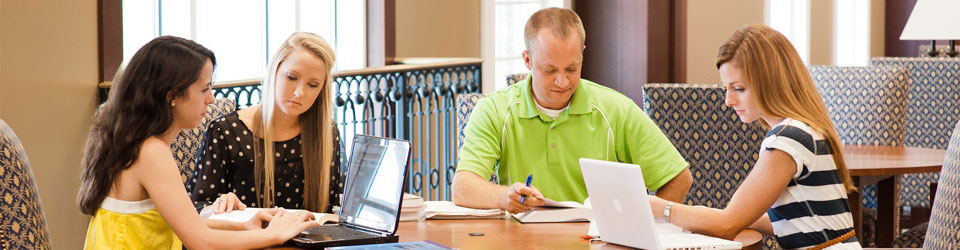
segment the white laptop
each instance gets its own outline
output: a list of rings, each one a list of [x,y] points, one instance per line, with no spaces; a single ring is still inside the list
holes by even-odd
[[[637,248],[656,250],[687,249],[741,249],[741,243],[713,237],[685,232],[675,226],[665,223],[656,223],[653,216],[647,195],[647,191],[640,167],[636,165],[581,158],[579,161],[594,215],[594,222],[598,228],[601,241]]]

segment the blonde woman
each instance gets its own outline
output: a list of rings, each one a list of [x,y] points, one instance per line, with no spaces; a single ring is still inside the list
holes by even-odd
[[[332,85],[331,73],[335,58],[332,48],[324,39],[312,33],[299,32],[291,35],[275,53],[262,84],[262,97],[261,104],[225,115],[210,124],[200,149],[194,183],[191,197],[197,206],[210,204],[201,214],[208,212],[218,213],[247,207],[268,207],[301,208],[316,212],[332,212],[334,206],[339,206],[342,185],[339,176],[339,135],[335,126],[331,101]]]
[[[765,25],[750,25],[739,29],[720,47],[716,63],[721,75],[721,80],[726,87],[726,105],[734,109],[742,121],[747,123],[759,120],[764,127],[770,128],[761,145],[758,161],[725,208],[721,209],[675,204],[650,195],[655,217],[664,219],[687,230],[708,235],[731,239],[744,229],[750,227],[766,234],[774,235],[783,249],[861,249],[853,230],[853,222],[847,200],[847,192],[854,190],[843,160],[840,141],[810,75],[793,46],[782,34]]]

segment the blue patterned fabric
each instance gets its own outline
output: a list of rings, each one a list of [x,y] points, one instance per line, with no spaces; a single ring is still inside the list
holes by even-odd
[[[891,242],[891,247],[896,248],[921,248],[924,242],[927,230],[928,223],[922,223],[912,228],[906,232],[900,234]]]
[[[717,208],[724,208],[756,162],[765,131],[758,125],[741,122],[735,112],[724,104],[725,92],[723,86],[718,84],[692,84],[650,83],[644,85],[644,106],[648,115],[660,128],[682,155],[690,164],[689,168],[694,180],[684,203],[690,205],[700,205]],[[764,249],[780,249],[774,237],[764,236]]]
[[[809,70],[823,99],[836,130],[844,144],[853,145],[881,145],[900,146],[904,145],[904,127],[906,116],[907,89],[908,79],[907,71],[902,68],[869,66],[865,67],[810,66]]]
[[[464,130],[468,122],[474,108],[479,100],[485,96],[479,93],[467,93],[458,95],[456,99],[457,109],[457,162],[459,162],[459,153],[463,146]],[[497,171],[494,171],[489,180],[493,183],[499,183],[496,175]]]
[[[16,135],[6,122],[0,119],[0,236],[3,240],[3,249],[51,249],[48,229],[45,219],[32,170],[25,151]]]
[[[171,145],[171,150],[175,159],[177,160],[180,170],[182,179],[188,193],[192,191],[192,184],[196,182],[188,181],[194,178],[195,160],[204,133],[209,123],[213,120],[236,110],[236,103],[231,99],[224,98],[216,100],[213,104],[208,105],[206,115],[201,121],[201,125],[196,128],[182,131]]]
[[[513,74],[507,75],[506,80],[506,86],[510,86],[518,82],[526,79],[527,75],[527,73],[515,73],[517,74]]]
[[[925,241],[923,245],[924,249],[957,249],[960,244],[960,204],[960,133],[960,122],[955,127],[947,149],[947,153],[940,174],[936,195],[927,229]]]
[[[906,69],[899,67],[882,67],[876,66],[860,67],[810,66],[809,70],[824,102],[838,134],[844,144],[857,145],[876,145],[903,146],[904,142],[909,78]],[[876,200],[877,194],[876,185],[869,185],[863,188],[863,204],[868,208],[876,208]]]
[[[692,205],[701,205],[718,208],[723,208],[754,165],[764,133],[762,128],[754,124],[742,123],[734,111],[724,105],[725,92],[721,84],[668,84],[650,83],[643,86],[645,93],[644,105],[648,114],[690,164],[690,170],[695,180],[685,203]]]

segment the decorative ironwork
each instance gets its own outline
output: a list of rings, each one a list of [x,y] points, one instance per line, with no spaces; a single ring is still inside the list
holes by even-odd
[[[478,93],[480,89],[481,66],[479,60],[473,60],[465,63],[414,67],[404,69],[398,68],[377,73],[355,72],[342,72],[334,79],[336,108],[339,128],[347,143],[354,134],[364,134],[410,140],[414,146],[408,171],[407,191],[421,196],[428,200],[449,200],[451,196],[450,186],[452,182],[456,161],[456,123],[455,98],[458,93]]]
[[[481,88],[481,59],[460,59],[434,64],[405,64],[338,72],[333,80],[335,112],[344,150],[344,167],[351,151],[353,135],[361,134],[409,140],[413,145],[406,183],[406,191],[420,196],[427,200],[450,200],[452,194],[450,189],[455,171],[457,157],[455,95],[466,93],[479,93]],[[239,109],[259,103],[261,92],[259,79],[215,84],[213,91],[216,98],[232,98]],[[110,84],[101,84],[100,91],[101,102],[105,101]]]

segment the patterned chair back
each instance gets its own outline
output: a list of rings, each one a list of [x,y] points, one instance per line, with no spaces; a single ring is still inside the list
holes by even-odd
[[[734,193],[753,167],[758,157],[759,148],[765,134],[763,128],[756,124],[749,124],[741,122],[733,109],[728,108],[725,104],[725,90],[721,84],[695,84],[649,83],[644,85],[644,106],[648,115],[660,128],[687,161],[694,180],[684,203],[690,205],[701,205],[716,208],[724,208]],[[773,237],[764,236],[764,249],[779,249],[778,245]]]
[[[725,207],[740,183],[744,180],[756,161],[764,132],[760,126],[741,122],[733,109],[728,108],[724,103],[725,93],[724,88],[718,84],[672,84],[650,83],[643,86],[645,93],[644,105],[648,114],[690,164],[690,170],[695,180],[684,203],[691,205],[701,205],[717,208]]]
[[[884,67],[878,66],[856,67],[822,66],[810,66],[809,70],[833,122],[836,131],[844,144],[857,145],[875,145],[900,146],[904,145],[907,102],[909,78],[906,69],[899,67]],[[876,217],[871,210],[863,213],[872,215],[865,216],[861,242],[874,242]],[[875,183],[862,188],[862,204],[868,208],[877,209],[877,188]]]
[[[951,138],[953,125],[960,121],[960,58],[946,58],[884,57],[870,59],[872,65],[892,67],[903,67],[909,71],[909,83],[907,99],[905,134],[905,145],[912,147],[946,149]],[[901,185],[900,198],[901,205],[917,207],[929,207],[929,184],[937,181],[938,173],[927,173],[925,174],[907,174],[902,176],[900,181]]]
[[[231,99],[224,98],[216,100],[213,104],[208,105],[206,115],[201,121],[201,125],[196,128],[182,131],[171,145],[171,149],[176,160],[177,160],[183,182],[188,193],[192,191],[192,186],[195,182],[191,181],[194,176],[196,156],[206,130],[211,121],[236,110],[236,103]]]
[[[460,152],[463,146],[464,130],[468,122],[474,108],[480,99],[484,97],[484,94],[476,93],[459,94],[456,99],[457,109],[457,163],[461,159],[459,158]],[[494,183],[498,183],[496,171],[490,176],[490,182]]]
[[[528,73],[515,73],[517,74],[513,74],[507,75],[506,80],[506,86],[510,86],[518,82],[523,80],[527,78]]]
[[[823,99],[836,130],[844,144],[853,145],[879,145],[900,146],[904,145],[904,127],[906,116],[907,89],[908,81],[906,70],[902,68],[869,66],[865,67],[810,66],[809,70]]]
[[[930,220],[927,229],[927,233],[923,245],[923,249],[933,249],[937,250],[946,249],[956,249],[960,244],[960,233],[957,232],[960,227],[960,211],[960,133],[960,122],[955,127],[947,149],[947,153],[940,173],[939,182]]]
[[[0,249],[51,249],[48,227],[46,223],[34,177],[27,155],[18,138],[8,124],[0,119],[0,241]]]
[[[479,100],[485,96],[479,93],[467,93],[458,95],[456,99],[457,111],[457,140],[458,144],[457,148],[458,156],[458,162],[459,160],[459,152],[463,145],[464,133],[464,129],[468,122],[474,108]]]

